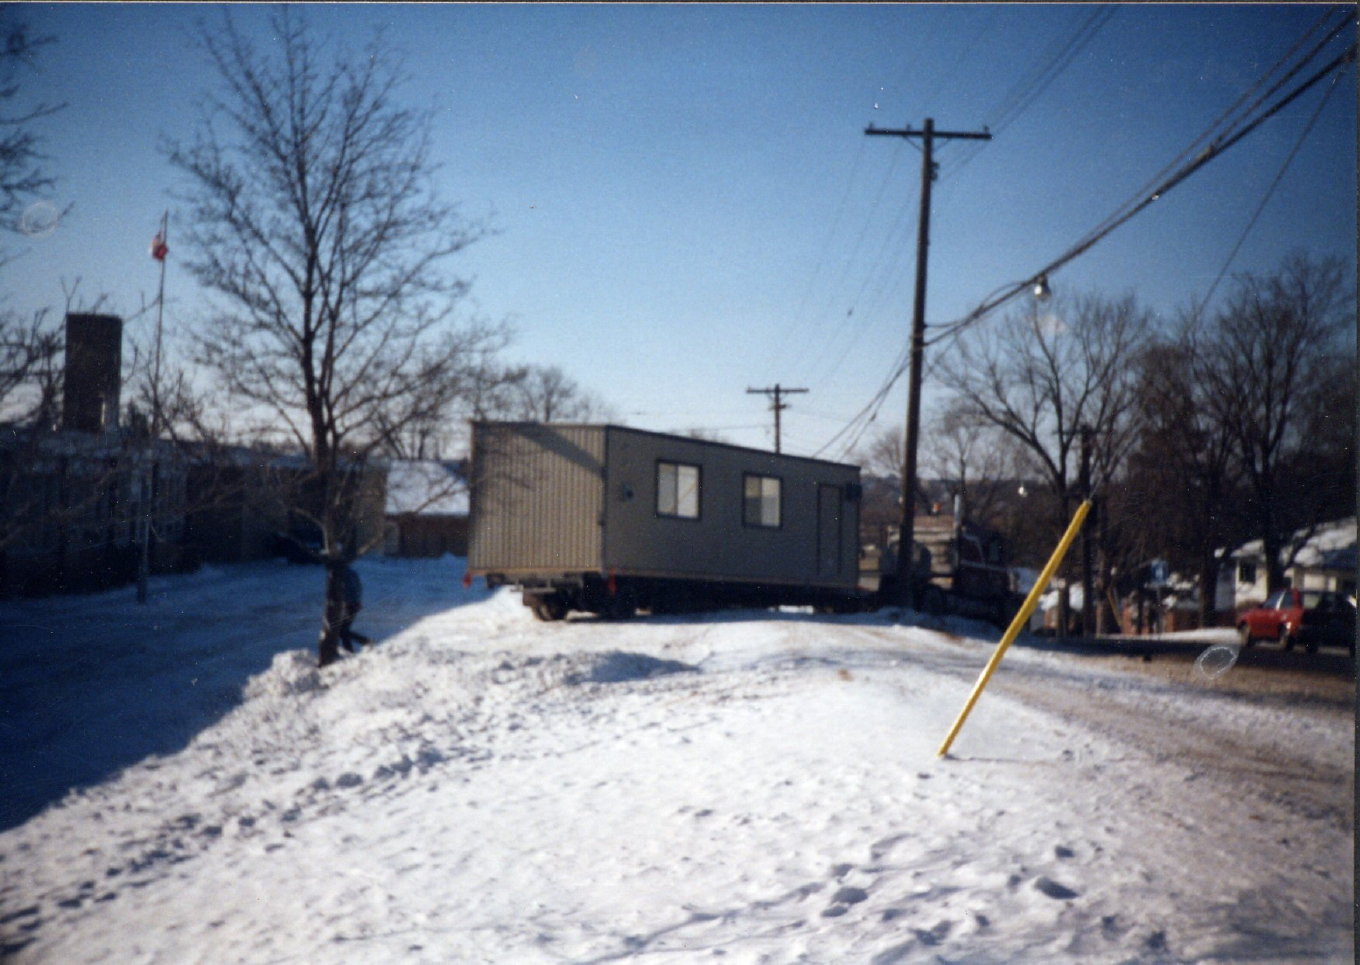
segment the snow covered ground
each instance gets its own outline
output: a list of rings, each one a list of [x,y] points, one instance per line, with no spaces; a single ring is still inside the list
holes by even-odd
[[[1078,655],[1034,642],[1013,648],[946,759],[935,753],[996,641],[995,632],[971,623],[746,612],[679,618],[537,624],[513,594],[461,589],[461,561],[361,561],[368,605],[357,624],[381,643],[320,673],[313,666],[321,571],[270,563],[155,580],[152,603],[138,608],[130,592],[4,604],[0,618],[0,942],[16,962],[930,962],[1353,962],[1354,688],[1346,676],[1298,684],[1239,665]]]

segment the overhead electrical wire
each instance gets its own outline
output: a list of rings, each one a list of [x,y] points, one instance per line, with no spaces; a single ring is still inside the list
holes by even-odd
[[[849,440],[841,449],[838,458],[843,458],[853,450],[869,426],[873,423],[895,384],[907,372],[910,362],[910,343],[904,346],[896,357],[880,388],[873,397],[847,424],[842,430],[834,435],[816,454],[820,454],[833,446],[844,436],[850,436]],[[1018,284],[1022,287],[1024,283],[1009,283],[994,290],[984,301],[991,298],[998,293],[1009,289]],[[932,364],[932,371],[937,361]]]
[[[1235,259],[1243,244],[1263,212],[1312,130],[1338,85],[1341,76],[1338,72],[1333,78],[1332,83],[1300,135],[1294,147],[1282,165],[1239,237],[1203,299],[1205,305],[1209,304],[1219,285]]]
[[[909,349],[904,349],[895,359],[882,385],[869,402],[820,448],[812,455],[820,456],[844,437],[849,436],[849,441],[841,448],[841,457],[851,451],[858,443],[863,434],[874,421],[896,382],[906,370],[910,355]]]
[[[1071,63],[1116,12],[1114,7],[1102,6],[1087,16],[1074,32],[1064,40],[1042,65],[1032,70],[1006,93],[992,113],[994,119],[988,126],[1002,129],[1023,113]],[[878,285],[872,301],[865,305],[864,297],[870,286],[884,270],[890,252],[901,250],[910,240],[909,226],[904,227],[910,206],[904,203],[892,228],[885,234],[879,252],[844,317],[859,316],[846,330],[840,331],[841,348],[834,355],[822,354],[833,361],[809,381],[820,383],[830,379],[840,368],[868,329],[874,308],[892,291],[896,291],[902,281],[900,272],[892,286]],[[990,29],[995,19],[995,13],[968,43],[966,51],[971,51],[978,39]],[[907,140],[912,147],[922,150],[914,141]],[[895,166],[898,155],[893,155]]]
[[[792,345],[804,344],[804,331],[810,327],[814,317],[806,311],[826,259],[827,253],[839,228],[865,153],[865,141],[861,140],[849,173],[846,178],[845,189],[837,206],[829,228],[794,313],[794,317],[799,320],[784,342],[785,349]],[[779,353],[779,361],[783,362],[783,353]]]
[[[999,15],[999,7],[992,4],[987,20],[981,24],[957,55],[950,57],[952,66],[948,70],[938,74],[935,82],[926,94],[920,98],[921,104],[932,105],[940,91],[946,86],[963,67],[981,39],[990,32]]]
[[[1289,50],[1203,132],[1110,215],[1087,234],[1086,239],[1097,239],[1107,234],[1111,227],[1120,224],[1135,207],[1145,204],[1150,196],[1155,200],[1159,184],[1208,140],[1209,144],[1197,157],[1213,151],[1217,145],[1234,132],[1236,125],[1244,123],[1256,109],[1300,72],[1324,47],[1336,37],[1349,18],[1345,17],[1324,34],[1309,53],[1264,91],[1247,107],[1242,106],[1265,85],[1272,75],[1279,71],[1328,19],[1335,7],[1311,26]],[[1213,141],[1209,140],[1221,126],[1223,130]]]
[[[871,285],[888,266],[896,261],[889,256],[902,249],[907,243],[910,236],[907,221],[908,208],[904,205],[893,225],[885,234],[877,255],[852,301],[846,317],[855,319],[841,334],[841,349],[824,368],[809,378],[812,382],[820,384],[831,379],[870,328],[878,304],[901,283],[902,273],[897,271],[893,285],[878,284],[873,295],[866,303],[865,297]]]
[[[1352,45],[1258,115],[1250,114],[1303,70],[1340,32],[1343,22],[1326,34],[1301,61],[1291,68],[1251,105],[1244,115],[1223,131],[1205,148],[1159,183],[1124,204],[1064,253],[1027,279],[1000,286],[971,312],[952,323],[938,327],[938,333],[926,341],[927,346],[955,338],[970,326],[1088,250],[1213,160],[1221,155],[1332,73],[1356,59],[1357,44]],[[909,344],[898,356],[883,383],[867,404],[815,454],[821,454],[848,435],[851,440],[841,451],[848,454],[874,420],[893,387],[909,367],[910,351]],[[1181,161],[1203,141],[1302,46],[1317,28],[1316,23],[1301,40],[1213,125],[1177,157]],[[1170,169],[1170,164],[1158,176]]]
[[[1334,71],[1355,59],[1357,47],[1353,43],[1347,50],[1328,63],[1262,113],[1234,131],[1226,132],[1201,152],[1135,203],[1123,206],[1118,212],[1028,279],[1006,287],[1004,293],[980,305],[966,316],[951,324],[939,328],[941,333],[926,341],[930,345],[957,334],[984,316],[1087,251],[1097,243],[1158,200],[1193,174],[1224,153]],[[1303,64],[1290,72],[1290,76],[1297,75]]]
[[[1093,11],[1042,68],[1032,72],[1012,87],[993,110],[984,119],[985,126],[996,136],[1001,133],[1028,110],[1066,70],[1117,12],[1115,6],[1102,6]],[[949,175],[954,176],[991,142],[984,141],[970,141],[954,156],[958,159],[951,165]]]
[[[826,318],[833,312],[832,306],[849,277],[851,267],[856,263],[859,253],[864,246],[874,219],[874,214],[882,210],[883,197],[894,178],[901,154],[900,147],[892,155],[869,210],[870,212],[845,260],[841,271],[822,309],[814,314],[812,318]],[[815,341],[810,339],[799,339],[796,343],[798,354],[793,365],[794,371],[801,371],[810,352],[815,351]],[[854,310],[853,303],[843,317],[852,317]],[[817,353],[818,357],[825,357],[825,350]]]

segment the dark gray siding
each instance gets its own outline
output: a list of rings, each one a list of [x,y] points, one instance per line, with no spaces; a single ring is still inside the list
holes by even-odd
[[[851,487],[858,487],[859,468],[618,427],[609,427],[605,506],[604,565],[623,574],[667,576],[853,588],[858,580],[858,503],[850,498]],[[701,486],[698,520],[669,517],[657,514],[657,464],[664,461],[701,467]],[[743,516],[744,478],[749,473],[781,479],[781,525],[776,529],[747,526]]]
[[[469,546],[469,569],[504,573],[600,571],[602,564],[601,537],[605,434],[603,427],[504,423],[474,424],[473,443],[474,469]]]

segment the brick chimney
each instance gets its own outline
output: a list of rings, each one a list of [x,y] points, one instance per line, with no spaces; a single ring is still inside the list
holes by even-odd
[[[119,423],[122,318],[117,316],[94,314],[67,314],[66,319],[65,371],[62,425],[64,429],[95,433],[116,429]]]

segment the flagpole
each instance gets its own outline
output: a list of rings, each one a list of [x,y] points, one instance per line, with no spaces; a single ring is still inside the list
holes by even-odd
[[[161,411],[159,391],[160,383],[163,314],[166,261],[166,257],[159,257],[160,273],[157,303],[157,317],[155,333],[155,345],[152,380],[152,399],[153,411],[151,415],[151,436],[154,440],[159,436]],[[168,208],[163,214],[160,235],[162,245],[168,246]]]
[[[166,267],[165,253],[168,249],[168,208],[163,214],[160,230],[153,245],[152,255],[160,264],[154,351],[152,363],[151,390],[151,411],[148,438],[145,442],[144,452],[152,455],[161,429],[161,410],[160,387],[164,292]],[[143,465],[142,472],[144,513],[142,523],[142,533],[137,574],[136,601],[144,605],[147,601],[150,564],[150,545],[155,495],[155,472],[149,481],[145,474],[147,466]]]

